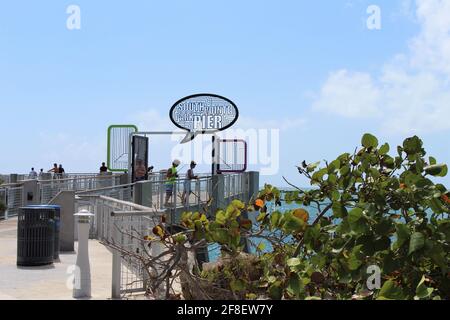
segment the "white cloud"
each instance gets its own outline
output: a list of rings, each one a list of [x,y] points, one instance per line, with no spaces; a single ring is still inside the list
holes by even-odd
[[[442,0],[416,0],[416,15],[421,27],[420,33],[409,42],[409,51],[405,54],[400,54],[394,57],[383,66],[379,76],[364,72],[358,72],[343,70],[332,72],[322,87],[320,94],[313,103],[313,109],[348,118],[355,118],[374,117],[380,120],[380,127],[386,132],[403,134],[436,132],[450,129],[450,123],[447,119],[450,109],[450,18],[450,1]]]
[[[147,109],[149,110],[132,115],[131,118],[132,122],[137,124],[140,131],[169,131],[175,128],[169,119],[169,116],[164,116],[160,114],[160,112],[155,109]]]
[[[446,0],[417,0],[417,10],[416,12],[417,18],[422,27],[421,33],[411,41],[410,46],[412,55],[411,60],[413,67],[426,71],[431,70],[438,74],[445,73],[447,77],[450,76],[450,1]]]
[[[326,82],[322,87],[320,95],[320,99],[316,100],[313,105],[313,109],[352,118],[377,116],[378,112],[378,107],[380,100],[380,94],[379,90],[374,84],[371,75],[366,73],[352,72],[345,70],[340,70],[336,72],[332,72]]]

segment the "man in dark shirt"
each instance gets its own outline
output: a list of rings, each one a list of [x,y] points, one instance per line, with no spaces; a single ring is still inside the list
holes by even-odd
[[[63,168],[62,164],[60,164],[58,170],[58,177],[62,179],[63,178],[65,173],[65,169]]]
[[[108,169],[105,163],[106,162],[103,162],[101,167],[100,168],[100,173],[107,173],[108,171]]]
[[[192,192],[192,182],[193,180],[197,180],[200,178],[194,174],[194,170],[198,164],[194,161],[192,161],[190,165],[190,169],[188,170],[186,179],[184,183],[184,190],[182,198],[183,199],[183,203],[186,207],[189,203],[189,198]]]

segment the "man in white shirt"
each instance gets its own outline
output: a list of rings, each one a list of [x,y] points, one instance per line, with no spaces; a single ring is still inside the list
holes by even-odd
[[[37,172],[35,172],[34,168],[32,168],[30,173],[29,174],[29,179],[32,180],[36,180],[37,178]]]

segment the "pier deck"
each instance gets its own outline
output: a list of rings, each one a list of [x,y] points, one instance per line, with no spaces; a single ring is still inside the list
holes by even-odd
[[[0,300],[72,300],[72,290],[69,289],[66,284],[69,278],[67,271],[69,267],[76,264],[76,253],[64,253],[60,255],[60,261],[49,267],[24,268],[16,266],[17,248],[17,218],[13,218],[5,221],[0,221],[0,269]],[[95,240],[91,240],[89,244],[92,279],[92,299],[97,300],[104,300],[111,298],[111,280],[112,272],[111,263],[112,255],[107,248]],[[77,242],[74,247],[77,248]]]

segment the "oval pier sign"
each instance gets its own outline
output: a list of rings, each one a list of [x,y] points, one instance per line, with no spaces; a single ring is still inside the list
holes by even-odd
[[[184,98],[175,103],[170,112],[170,119],[177,127],[188,131],[194,134],[194,138],[197,133],[206,133],[224,130],[230,127],[238,120],[239,114],[237,106],[230,100],[221,96],[213,94],[196,94]]]

